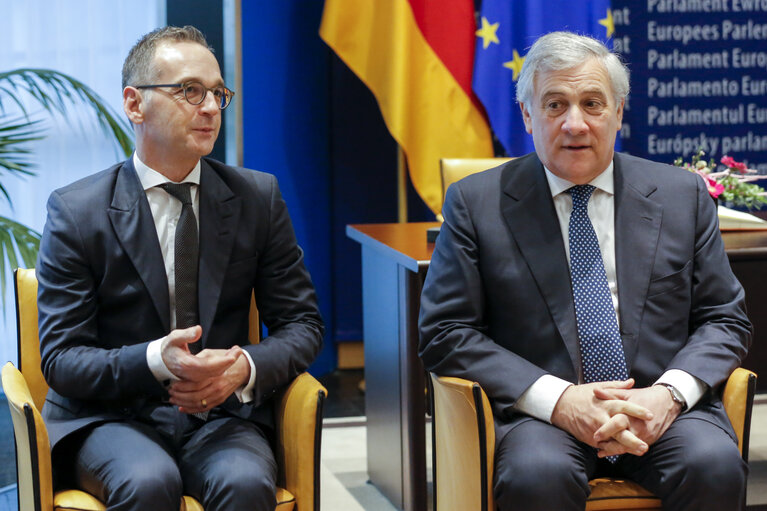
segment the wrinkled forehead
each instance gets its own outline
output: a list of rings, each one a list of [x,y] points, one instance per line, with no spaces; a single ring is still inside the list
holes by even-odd
[[[614,94],[607,71],[602,63],[596,59],[591,59],[577,66],[564,69],[541,69],[534,75],[533,86],[535,97],[539,99],[558,94],[599,95],[610,99]]]

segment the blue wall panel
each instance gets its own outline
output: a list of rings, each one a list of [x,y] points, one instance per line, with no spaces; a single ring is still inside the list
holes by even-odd
[[[242,2],[242,65],[243,87],[236,99],[243,103],[244,166],[276,175],[291,215],[298,240],[305,251],[306,262],[319,296],[321,309],[327,330],[325,346],[312,368],[312,373],[320,375],[336,367],[336,351],[332,339],[333,326],[330,229],[331,202],[328,145],[328,50],[317,35],[323,4],[313,0],[283,0],[270,2]]]

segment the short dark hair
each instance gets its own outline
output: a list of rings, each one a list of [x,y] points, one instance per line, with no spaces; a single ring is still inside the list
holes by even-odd
[[[188,25],[183,27],[168,26],[156,29],[143,36],[130,50],[122,68],[122,87],[139,84],[148,84],[152,82],[158,70],[152,69],[152,62],[157,46],[165,41],[180,42],[189,42],[198,43],[214,53],[213,48],[209,46],[203,33],[194,26]]]

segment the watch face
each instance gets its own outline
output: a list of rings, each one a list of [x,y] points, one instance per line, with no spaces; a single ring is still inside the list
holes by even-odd
[[[687,409],[686,408],[686,402],[684,398],[681,394],[676,388],[671,385],[663,384],[669,391],[673,400],[681,405],[683,410]]]

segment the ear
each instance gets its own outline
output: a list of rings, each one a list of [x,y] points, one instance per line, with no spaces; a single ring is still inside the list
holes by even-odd
[[[126,115],[133,124],[141,124],[143,121],[143,112],[145,104],[144,99],[139,90],[130,86],[126,86],[123,91],[123,107]]]
[[[527,133],[532,135],[532,120],[530,114],[527,109],[524,103],[519,104],[521,110],[523,119]]]
[[[625,101],[625,99],[623,99],[618,106],[616,115],[617,115],[618,126],[618,130],[619,132],[622,126],[622,117],[624,109]]]

